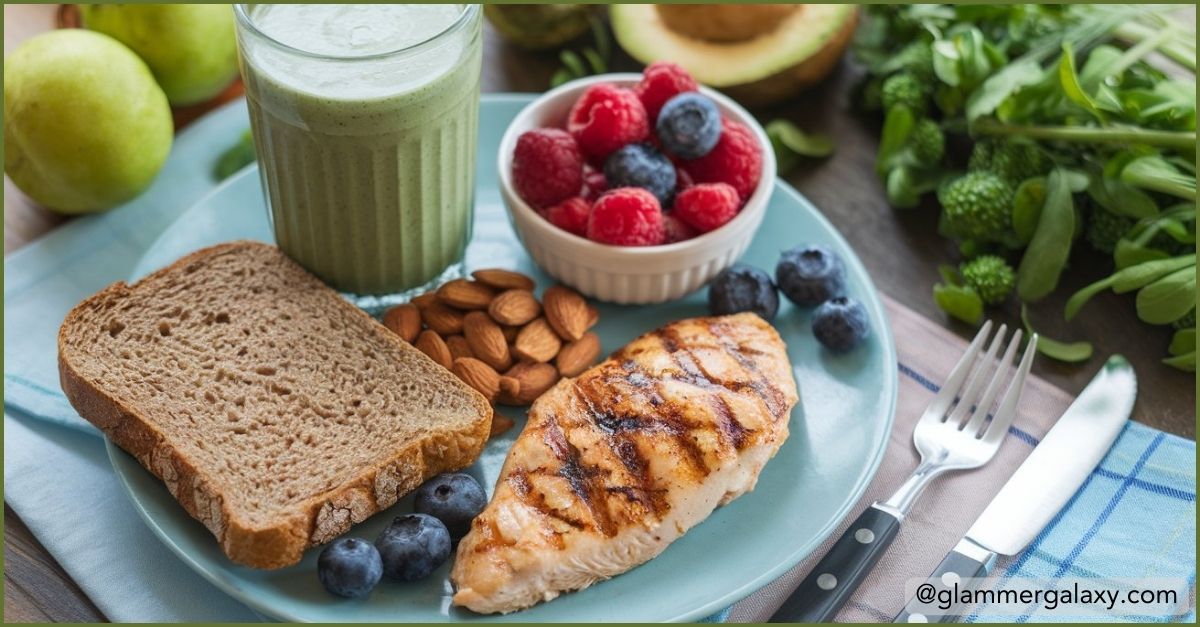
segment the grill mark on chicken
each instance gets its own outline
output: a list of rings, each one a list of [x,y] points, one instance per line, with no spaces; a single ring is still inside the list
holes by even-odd
[[[555,415],[547,415],[544,441],[561,464],[557,474],[568,482],[572,490],[590,514],[595,529],[607,537],[613,537],[619,530],[619,526],[611,517],[604,498],[605,492],[599,479],[607,470],[582,463],[579,451],[567,438]],[[546,507],[544,501],[539,511],[561,518],[558,511]]]
[[[746,443],[748,437],[754,430],[748,429],[735,418],[727,400],[719,394],[712,394],[712,408],[717,416],[721,434],[736,450],[741,450]]]
[[[506,480],[520,501],[536,511],[564,522],[576,529],[584,529],[587,525],[564,512],[551,507],[547,504],[544,492],[534,490],[529,480],[529,472],[523,469],[517,469]],[[566,547],[562,535],[549,526],[544,526],[543,534],[551,545],[561,549]],[[490,550],[492,546],[484,547],[480,546],[475,552]],[[540,469],[534,469],[539,474],[546,474]]]
[[[659,412],[659,416],[644,416],[623,411],[615,405],[622,400],[613,394],[613,384],[618,380],[627,380],[630,371],[623,367],[633,362],[624,362],[617,377],[608,376],[612,373],[606,368],[604,374],[593,377],[580,377],[574,384],[576,397],[584,403],[587,415],[591,420],[612,443],[616,434],[639,434],[649,437],[657,435],[670,437],[671,441],[682,454],[679,459],[687,465],[692,477],[699,481],[709,473],[703,451],[693,438],[690,432],[697,427],[686,423],[682,417],[682,408],[675,403],[664,400],[656,386],[649,394],[637,389],[633,390],[638,397],[625,399],[631,407],[638,400],[645,400]],[[644,466],[640,466],[643,472],[636,477],[643,483],[648,480]]]
[[[759,373],[757,362],[750,356],[762,356],[763,352],[748,346],[730,340],[729,336],[735,333],[726,323],[710,319],[708,323],[708,329],[710,333],[720,344],[748,372],[756,376],[751,379],[750,386],[763,401],[772,415],[777,419],[783,416],[785,408],[789,409],[785,397],[780,389]]]
[[[687,344],[678,337],[678,331],[673,328],[660,329],[649,334],[658,339],[671,356],[683,376],[676,376],[677,379],[696,386],[711,389],[718,386],[740,395],[747,386],[762,400],[769,413],[777,419],[782,417],[786,404],[782,392],[770,382],[759,370],[754,360],[747,356],[747,352],[760,353],[755,350],[730,341],[726,337],[731,331],[725,326],[718,323],[710,323],[707,328],[709,332],[724,351],[736,360],[748,376],[748,382],[733,381],[714,376],[706,371],[691,349],[686,348],[680,349],[680,344]]]

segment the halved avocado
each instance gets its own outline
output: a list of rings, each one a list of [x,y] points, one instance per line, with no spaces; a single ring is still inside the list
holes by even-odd
[[[665,60],[680,64],[700,82],[723,91],[745,104],[762,105],[777,102],[792,96],[824,78],[834,67],[853,35],[858,11],[855,5],[804,4],[781,19],[776,27],[747,40],[736,42],[721,42],[702,39],[675,31],[668,27],[653,4],[621,4],[609,6],[610,18],[616,39],[626,52],[643,63]]]

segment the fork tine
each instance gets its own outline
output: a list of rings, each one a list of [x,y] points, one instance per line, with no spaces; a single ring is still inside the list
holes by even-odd
[[[1014,333],[996,370],[982,398],[976,405],[976,409],[962,432],[972,437],[976,436],[984,422],[1012,364],[1013,358],[1020,343],[1023,335],[1022,330],[1017,329]]]
[[[995,358],[1000,346],[1003,342],[1007,331],[1007,325],[1001,325],[990,343],[986,353],[979,361],[967,384],[959,396],[959,401],[946,421],[951,426],[959,425],[970,410],[978,401],[978,394],[995,363]]]
[[[1022,393],[1026,377],[1030,370],[1036,351],[1039,336],[1035,332],[1031,337],[1026,347],[1018,369],[1004,396],[1002,401],[982,439],[986,444],[997,444],[1005,436],[1015,417],[1018,402]]]
[[[988,320],[983,325],[947,378],[939,392],[931,402],[922,418],[924,420],[940,421],[957,395],[975,360],[992,327],[992,321]]]

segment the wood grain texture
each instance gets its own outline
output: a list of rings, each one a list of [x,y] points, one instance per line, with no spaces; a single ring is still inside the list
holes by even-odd
[[[845,60],[830,79],[787,105],[754,111],[763,121],[785,116],[808,130],[822,130],[837,139],[837,152],[830,159],[805,161],[786,178],[824,212],[862,258],[878,289],[935,321],[946,319],[932,302],[931,287],[938,279],[937,265],[956,261],[953,245],[936,235],[936,209],[932,204],[906,211],[891,210],[872,171],[880,123],[854,111],[851,90],[861,71]],[[1151,328],[1137,321],[1131,296],[1101,295],[1069,325],[1061,321],[1062,304],[1071,291],[1096,275],[1096,268],[1109,263],[1098,255],[1075,255],[1058,295],[1037,306],[1032,315],[1039,330],[1059,339],[1090,339],[1096,346],[1096,356],[1082,366],[1068,366],[1040,358],[1034,372],[1071,393],[1079,393],[1108,354],[1119,352],[1128,356],[1140,375],[1136,420],[1188,438],[1195,438],[1195,377],[1160,365],[1171,333],[1166,328]],[[105,619],[6,506],[5,545],[5,621],[92,621]],[[558,64],[555,53],[530,53],[507,46],[485,25],[483,92],[536,92],[545,90]],[[5,178],[5,255],[23,246],[66,220],[31,203]],[[5,5],[5,52],[24,39],[54,25],[54,6]],[[1019,325],[1019,308],[1014,303],[993,313],[999,321]],[[613,71],[639,69],[629,58],[615,59]],[[947,323],[959,335],[970,338],[974,330],[957,323]],[[795,233],[797,244],[805,241],[805,233]]]

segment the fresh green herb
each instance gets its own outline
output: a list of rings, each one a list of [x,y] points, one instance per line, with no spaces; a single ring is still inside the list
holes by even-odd
[[[1149,261],[1121,270],[1078,291],[1069,299],[1065,307],[1064,315],[1067,320],[1071,320],[1092,297],[1101,292],[1110,289],[1117,293],[1123,293],[1142,288],[1172,273],[1185,269],[1190,268],[1194,274],[1197,255],[1193,254],[1170,259]]]
[[[1139,319],[1152,324],[1168,324],[1184,316],[1196,306],[1196,271],[1195,266],[1179,270],[1157,280],[1138,291],[1136,299],[1136,306]]]
[[[215,164],[212,175],[216,181],[224,180],[256,160],[256,156],[253,137],[248,128],[239,138],[237,142],[221,154]]]
[[[934,300],[939,307],[953,317],[972,325],[978,325],[983,316],[983,301],[977,292],[972,288],[965,286],[938,284],[933,287]]]
[[[1026,302],[1036,302],[1050,293],[1055,289],[1070,252],[1076,216],[1066,174],[1057,169],[1047,177],[1045,201],[1040,212],[1036,228],[1022,258],[1018,271],[1017,290],[1021,299]]]
[[[788,172],[800,162],[802,157],[824,158],[834,153],[834,145],[829,136],[821,134],[808,134],[789,121],[780,118],[769,123],[765,130],[771,142],[777,163],[778,169],[782,174]]]
[[[1195,267],[1196,136],[1195,31],[1177,26],[1164,7],[1131,5],[868,5],[868,19],[855,41],[855,52],[868,71],[859,93],[867,110],[881,110],[884,120],[875,167],[893,207],[916,207],[934,190],[940,207],[939,232],[955,241],[962,256],[998,255],[1003,259],[1019,259],[1015,291],[1025,304],[1053,295],[1080,239],[1113,259],[1112,275],[1081,290],[1068,301],[1066,316],[1071,319],[1091,296],[1103,290],[1137,291],[1138,317],[1149,324],[1175,323],[1195,307],[1195,279],[1183,270]],[[979,318],[979,304],[1004,302],[971,284],[943,279],[934,289],[935,301],[952,316],[969,321]],[[1082,345],[1047,342],[1045,353],[1075,360],[1083,353]],[[1151,63],[1171,63],[1179,64],[1171,74]],[[965,164],[960,146],[971,148]],[[1085,270],[1104,266],[1079,264]]]
[[[602,74],[608,72],[608,61],[611,57],[611,42],[609,33],[606,25],[600,18],[593,14],[588,18],[591,25],[592,45],[577,51],[566,49],[559,52],[559,60],[562,65],[553,75],[551,79],[551,86],[556,87],[569,81],[595,74]]]
[[[1038,332],[1038,340],[1037,349],[1039,353],[1056,360],[1073,363],[1086,361],[1092,356],[1094,349],[1089,342],[1083,341],[1067,343],[1048,337]],[[1022,305],[1021,318],[1027,334],[1031,335],[1036,333],[1029,320],[1027,306]]]

